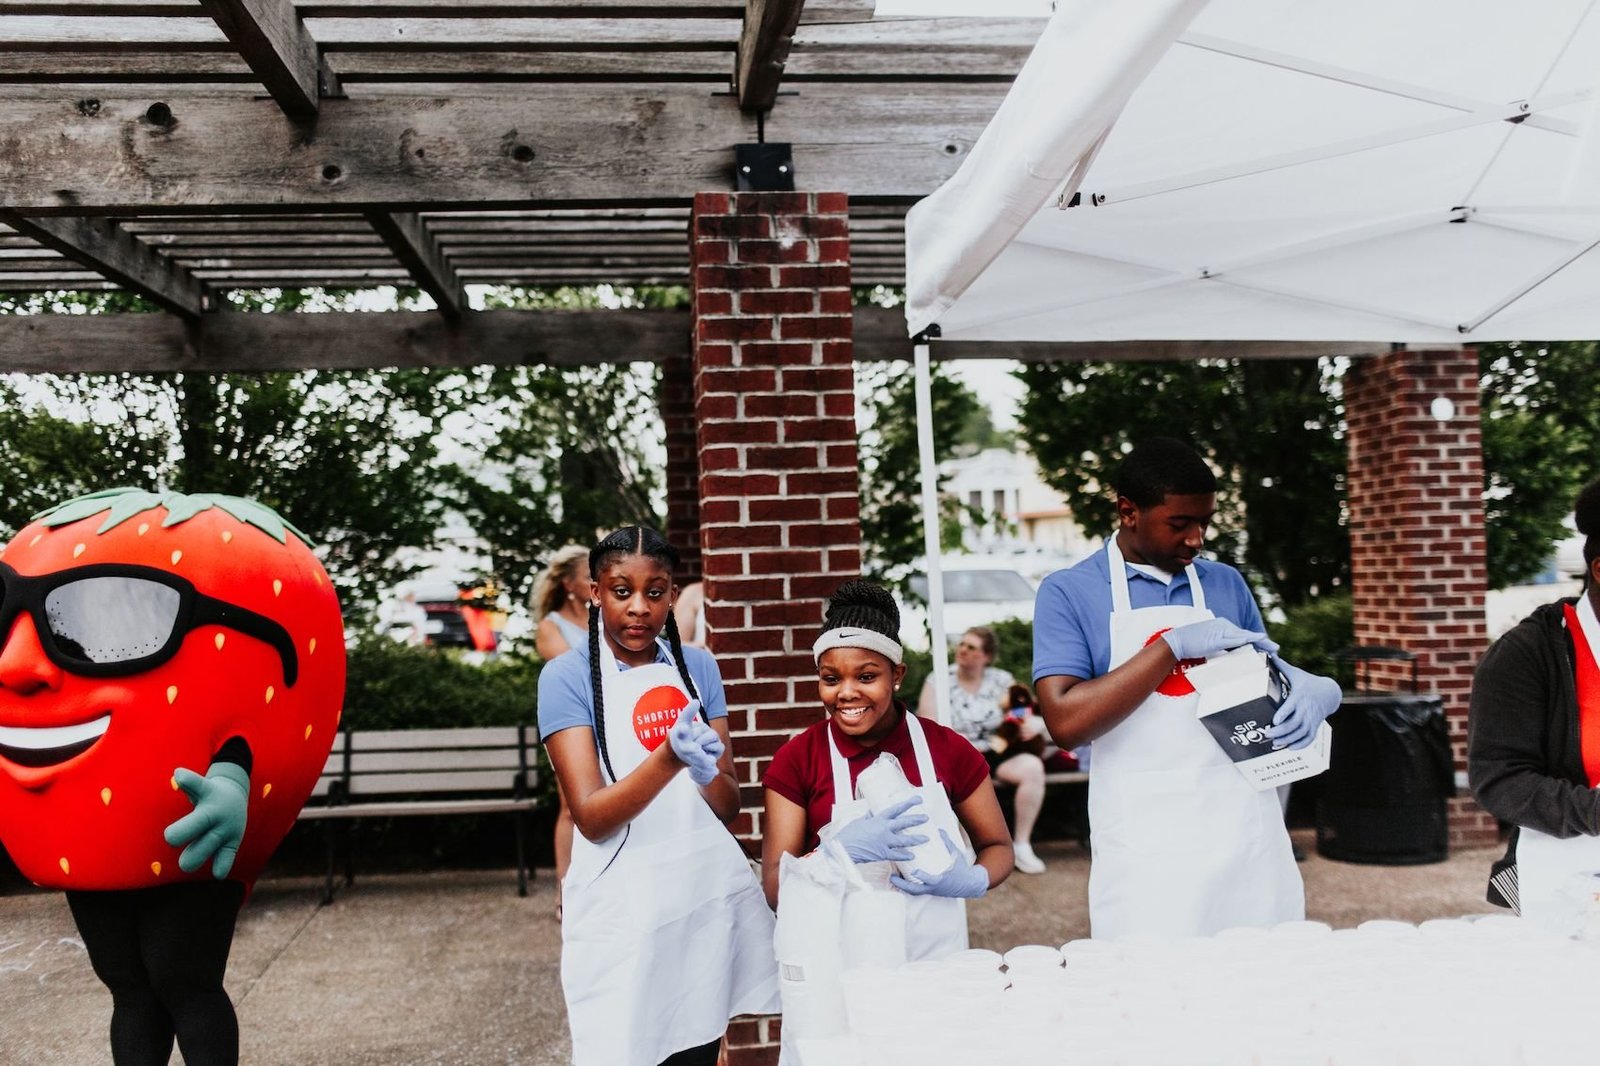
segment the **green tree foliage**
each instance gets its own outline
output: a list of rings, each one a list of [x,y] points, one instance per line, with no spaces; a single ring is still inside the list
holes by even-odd
[[[897,587],[903,595],[913,595],[906,583],[912,566],[924,553],[914,376],[910,364],[896,362],[858,366],[858,397],[872,424],[860,441],[861,528],[865,551],[864,570],[869,576]],[[981,405],[976,395],[937,363],[930,374],[935,456],[939,463],[951,458],[962,439],[959,431],[971,424]],[[963,508],[959,501],[941,498],[941,548],[950,551],[961,543],[960,518]]]
[[[480,396],[473,414],[483,431],[472,469],[459,472],[453,481],[454,494],[466,519],[487,546],[495,580],[515,598],[524,601],[550,553],[569,542],[592,544],[602,532],[633,523],[662,524],[655,502],[661,482],[651,450],[659,451],[665,433],[654,398],[660,377],[657,367],[642,363],[588,367],[508,367],[479,369]],[[492,295],[488,306],[540,310],[678,306],[688,301],[685,289],[604,289],[514,290]]]
[[[405,575],[395,550],[432,545],[447,503],[437,490],[452,468],[439,457],[436,432],[443,418],[466,400],[470,377],[442,369],[218,374],[191,373],[39,376],[5,383],[0,479],[0,520],[9,536],[48,502],[118,484],[186,492],[215,492],[257,499],[288,517],[317,542],[353,622],[361,622],[382,587]],[[236,313],[289,312],[300,307],[341,308],[346,298],[337,294],[291,293],[235,297]],[[53,305],[12,307],[12,313],[120,310],[100,296],[54,296]]]
[[[1600,405],[1600,357],[1595,341],[1484,345],[1480,350],[1488,580],[1492,588],[1504,587],[1538,574],[1549,557],[1553,540],[1562,536],[1560,520],[1569,513],[1578,490],[1600,472]]]
[[[1328,366],[1315,361],[1208,360],[1176,363],[1161,362],[1029,364],[1017,372],[1028,388],[1020,413],[1022,433],[1038,459],[1044,479],[1064,495],[1081,525],[1090,532],[1113,530],[1116,519],[1110,482],[1126,448],[1146,436],[1165,435],[1187,439],[1209,458],[1219,474],[1218,519],[1209,542],[1218,555],[1234,560],[1257,586],[1288,607],[1344,582],[1348,573],[1348,541],[1341,519],[1345,463],[1340,406],[1328,379]]]

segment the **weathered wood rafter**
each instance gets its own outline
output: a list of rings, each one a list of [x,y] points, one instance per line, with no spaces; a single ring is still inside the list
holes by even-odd
[[[768,111],[774,104],[785,65],[804,7],[804,0],[747,0],[736,62],[735,83],[741,108],[747,111]]]
[[[207,304],[204,289],[198,279],[185,269],[165,261],[137,239],[124,231],[112,220],[77,218],[28,218],[12,212],[0,211],[0,222],[128,289],[183,317],[198,318]]]
[[[453,267],[441,252],[438,241],[428,230],[418,214],[411,212],[370,212],[367,217],[374,229],[419,286],[433,298],[441,315],[451,322],[459,321],[468,305],[466,295]]]
[[[730,98],[684,87],[552,87],[530,98],[502,93],[438,96],[395,93],[324,102],[313,139],[280,112],[274,103],[227,94],[171,94],[160,98],[101,95],[88,104],[80,99],[16,100],[0,114],[0,205],[31,214],[134,212],[155,203],[169,210],[420,210],[478,205],[684,203],[695,190],[731,187],[731,145],[754,139],[754,123]],[[808,188],[853,189],[856,196],[910,199],[927,193],[954,171],[1004,94],[1000,88],[965,86],[893,102],[826,85],[779,101],[766,122],[767,138],[794,143],[797,174]]]
[[[272,314],[208,313],[187,329],[175,317],[151,315],[64,316],[60,315],[0,316],[0,371],[81,372],[249,371],[414,366],[521,365],[588,365],[623,362],[656,362],[688,351],[690,320],[688,311],[469,311],[455,326],[430,313]],[[1307,358],[1329,355],[1371,355],[1387,350],[1387,345],[1285,342],[1044,343],[1005,345],[940,342],[932,348],[935,359],[989,358],[1086,361],[1217,358]],[[910,360],[912,352],[900,310],[867,306],[854,311],[856,361]]]
[[[291,118],[308,119],[316,116],[323,91],[326,78],[322,72],[318,45],[301,21],[291,0],[199,0],[203,7],[233,44],[284,112]]]

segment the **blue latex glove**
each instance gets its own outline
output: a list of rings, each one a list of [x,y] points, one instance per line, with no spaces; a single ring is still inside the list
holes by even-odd
[[[213,763],[204,777],[186,768],[176,768],[174,775],[179,787],[195,805],[195,809],[165,828],[164,837],[170,846],[187,845],[179,856],[179,868],[185,872],[194,872],[210,861],[213,877],[224,879],[230,871],[245,833],[249,793],[249,776],[241,766],[228,762]]]
[[[907,879],[892,873],[889,882],[905,893],[913,895],[927,895],[958,898],[977,898],[985,895],[989,887],[989,873],[983,866],[970,862],[961,848],[954,843],[946,831],[941,829],[939,835],[954,858],[952,865],[938,875],[930,875],[919,869],[912,872],[916,880]]]
[[[1277,645],[1266,637],[1265,633],[1245,630],[1222,618],[1212,618],[1172,628],[1161,634],[1178,661],[1204,659],[1249,644],[1269,653],[1277,651]]]
[[[1286,677],[1290,687],[1289,695],[1277,711],[1267,731],[1277,748],[1304,748],[1311,744],[1321,723],[1339,708],[1342,698],[1341,686],[1334,679],[1310,673],[1273,656],[1273,660]]]
[[[913,857],[910,848],[928,841],[926,836],[907,833],[909,829],[927,822],[926,814],[908,812],[923,801],[920,796],[913,796],[876,814],[869,814],[849,822],[832,835],[832,839],[844,847],[853,862],[862,863],[881,861],[908,861]]]
[[[687,767],[691,779],[698,787],[710,784],[720,772],[717,762],[726,747],[719,736],[699,715],[700,702],[692,699],[683,709],[667,736],[674,755]]]

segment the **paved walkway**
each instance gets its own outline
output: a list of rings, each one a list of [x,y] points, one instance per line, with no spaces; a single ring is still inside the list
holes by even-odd
[[[239,1009],[244,1062],[257,1066],[412,1066],[423,1063],[552,1066],[567,1063],[568,1044],[558,979],[559,929],[553,919],[552,879],[544,870],[527,900],[516,897],[510,872],[445,872],[365,878],[327,908],[319,908],[320,880],[263,881],[242,914],[227,985]],[[105,1040],[110,998],[91,972],[63,898],[52,892],[0,897],[0,1060],[28,1065],[101,1066],[110,1062]],[[1460,851],[1444,863],[1410,867],[1361,866],[1331,862],[1312,854],[1304,865],[1309,915],[1343,928],[1377,916],[1417,920],[1491,910],[1483,901],[1483,882],[1495,851]],[[1050,869],[1035,878],[1019,875],[971,908],[973,945],[1003,949],[1022,943],[1058,943],[1086,935],[1087,855],[1074,843],[1039,845]],[[1309,832],[1296,832],[1304,848],[1313,849]]]

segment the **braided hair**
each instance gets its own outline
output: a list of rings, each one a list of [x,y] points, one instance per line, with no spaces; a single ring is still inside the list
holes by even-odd
[[[670,574],[679,566],[680,554],[660,533],[649,527],[634,525],[614,531],[602,539],[589,551],[589,564],[592,580],[599,582],[602,571],[622,558],[644,556],[660,564]],[[610,761],[605,730],[603,685],[600,663],[601,622],[599,605],[591,601],[589,609],[588,641],[596,736],[600,757],[613,783],[618,779]],[[673,659],[691,699],[699,700],[698,692],[685,662],[682,643],[673,612],[669,609],[666,614],[665,629]],[[707,717],[703,705],[699,712],[702,717]]]
[[[903,662],[903,650],[898,637],[900,622],[899,608],[890,592],[881,586],[863,579],[852,579],[843,583],[830,598],[821,632],[813,645],[813,655],[818,661],[827,650],[838,647],[862,648],[882,655],[897,667]]]

